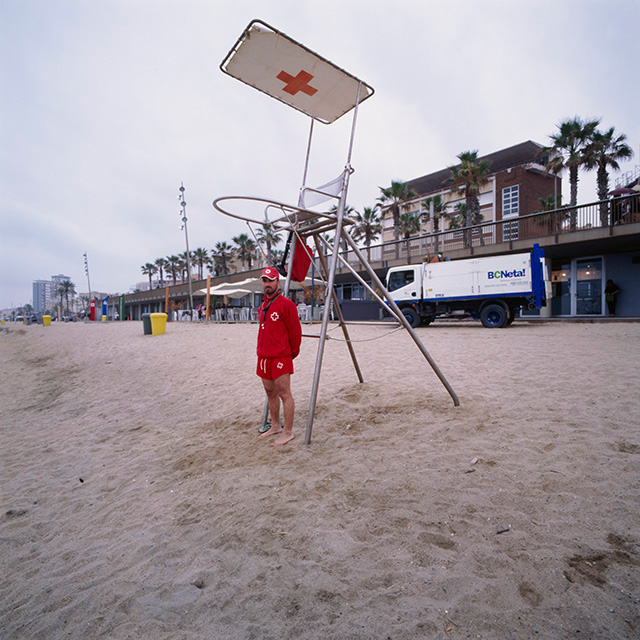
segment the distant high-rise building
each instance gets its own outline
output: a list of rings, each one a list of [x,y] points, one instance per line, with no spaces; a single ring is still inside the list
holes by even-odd
[[[63,280],[70,280],[70,277],[62,274],[57,275],[51,276],[51,280],[37,280],[33,282],[33,306],[35,314],[41,314],[47,311],[52,311],[54,306],[59,299],[57,291],[58,287]]]
[[[44,313],[49,308],[49,304],[51,299],[50,292],[51,289],[49,281],[41,280],[37,280],[33,282],[33,304],[34,312],[38,314]]]

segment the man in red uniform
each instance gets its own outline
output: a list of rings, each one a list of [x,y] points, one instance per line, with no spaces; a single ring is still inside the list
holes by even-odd
[[[272,446],[286,444],[295,437],[292,432],[295,406],[290,387],[290,377],[293,372],[293,359],[299,355],[301,340],[301,327],[297,309],[294,303],[283,295],[279,289],[279,272],[273,267],[268,267],[262,270],[261,278],[263,290],[266,293],[258,313],[259,327],[257,345],[257,374],[262,380],[267,397],[271,419],[271,428],[259,436],[260,438],[281,434]],[[280,400],[282,400],[284,415],[284,432],[280,424]]]

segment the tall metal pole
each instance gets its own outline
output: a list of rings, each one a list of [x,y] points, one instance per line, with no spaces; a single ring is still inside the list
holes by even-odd
[[[351,160],[354,138],[362,85],[360,81],[358,87],[347,156],[347,160],[343,174],[343,180],[340,198],[337,209],[333,251],[330,262],[326,285],[327,293],[322,321],[313,382],[312,386],[308,418],[305,436],[305,444],[310,444],[318,392],[323,357],[327,333],[332,296],[335,278],[335,274],[338,258],[340,239],[342,234],[343,220],[350,175],[352,171]]]
[[[91,289],[89,273],[88,260],[87,254],[86,252],[82,255],[84,256],[84,260],[85,272],[87,277],[89,293],[89,304],[91,301]]]
[[[186,257],[188,277],[190,309],[190,317],[193,321],[193,301],[192,280],[190,256],[187,225],[186,208],[186,203],[184,196],[185,189],[181,181],[180,193],[181,192],[179,197],[181,206],[181,219],[183,223],[183,227],[185,232],[186,250]]]

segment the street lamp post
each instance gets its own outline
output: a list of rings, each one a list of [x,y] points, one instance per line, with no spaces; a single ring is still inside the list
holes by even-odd
[[[185,232],[186,252],[186,257],[189,289],[190,315],[191,320],[193,320],[193,303],[192,280],[190,256],[187,225],[186,208],[186,203],[184,196],[185,189],[181,181],[180,194],[179,198],[181,206],[181,218]]]
[[[91,289],[89,273],[88,260],[87,254],[86,252],[82,255],[84,256],[84,260],[85,272],[87,277],[89,293],[88,292],[89,300],[89,305],[91,302]]]

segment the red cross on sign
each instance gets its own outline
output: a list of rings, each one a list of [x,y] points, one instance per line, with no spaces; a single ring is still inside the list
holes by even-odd
[[[308,83],[314,76],[303,70],[300,71],[297,76],[293,76],[283,70],[277,76],[278,79],[285,83],[284,91],[292,95],[296,95],[300,90],[308,96],[312,96],[317,92],[316,88],[311,87]]]

